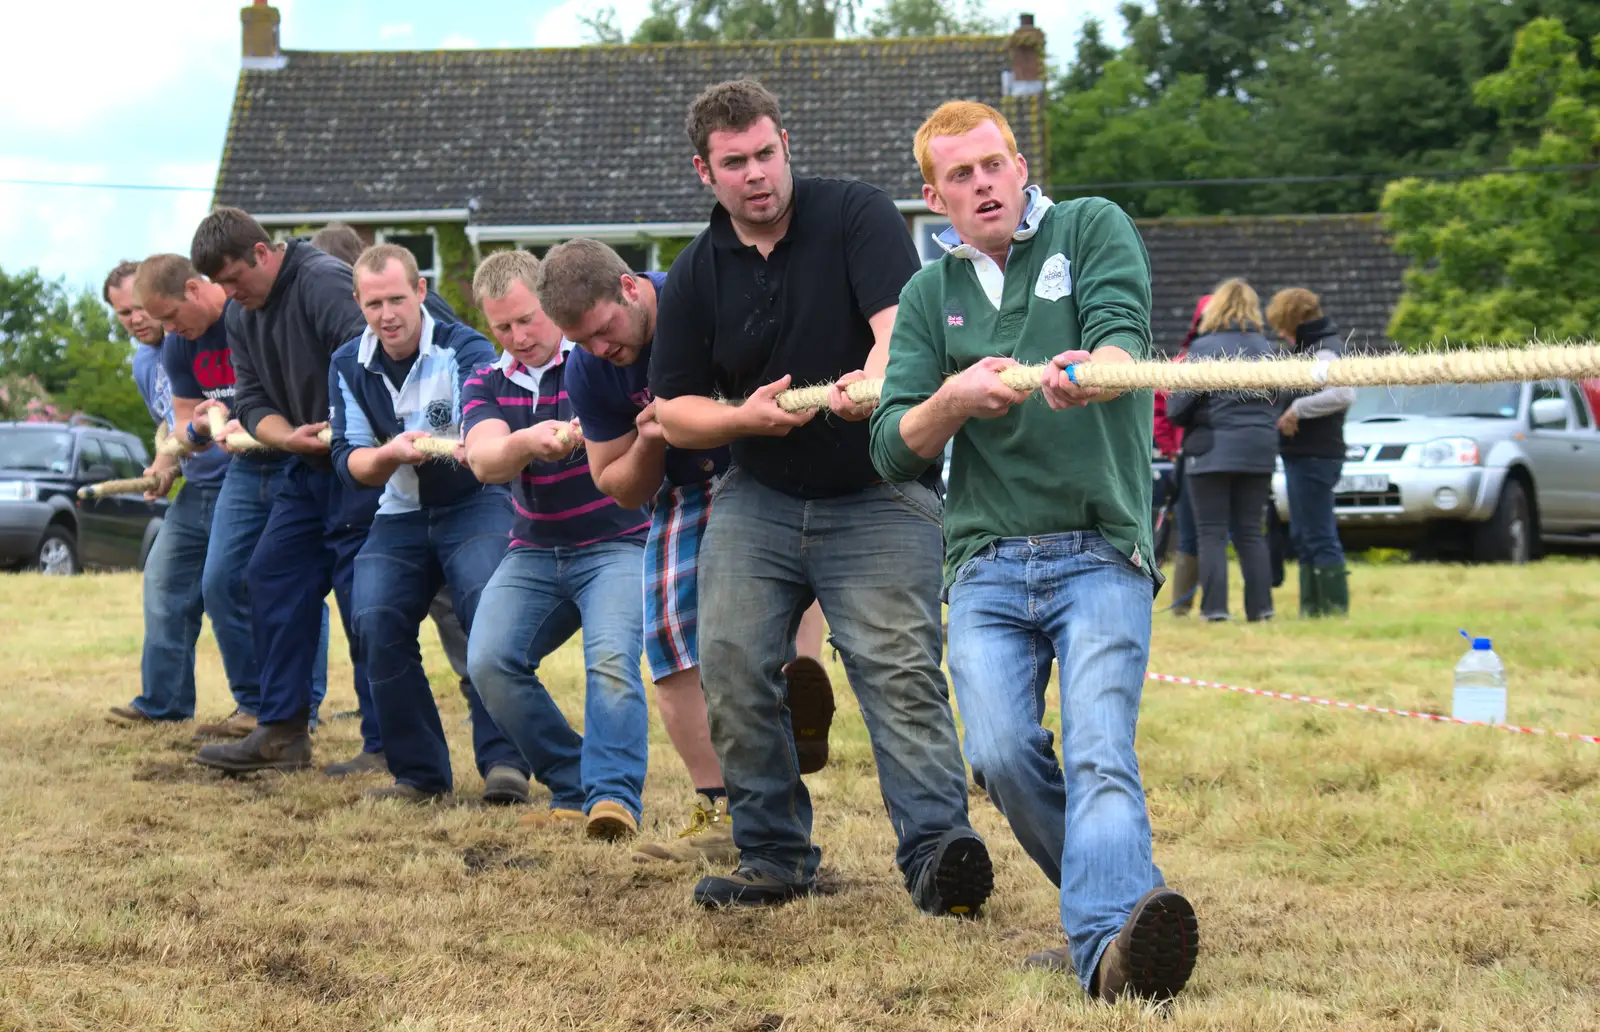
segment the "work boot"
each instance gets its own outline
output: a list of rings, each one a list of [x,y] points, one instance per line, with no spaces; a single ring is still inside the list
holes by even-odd
[[[519,770],[509,766],[493,766],[485,777],[485,786],[482,796],[483,802],[498,805],[528,804],[530,788],[528,776]]]
[[[585,829],[587,837],[606,841],[619,841],[633,836],[637,832],[638,822],[629,811],[619,803],[611,800],[602,800],[591,807],[588,814]]]
[[[922,872],[914,896],[919,909],[932,916],[952,915],[968,918],[976,917],[993,889],[992,865],[983,840],[970,828],[954,828],[941,837],[934,855]]]
[[[716,864],[737,864],[739,853],[733,841],[726,795],[714,801],[703,795],[697,795],[687,826],[677,834],[675,841],[645,843],[636,848],[633,858],[636,862],[662,861],[694,863],[703,860]]]
[[[1299,584],[1299,610],[1302,620],[1320,617],[1324,612],[1324,605],[1315,568],[1306,562],[1298,562]]]
[[[236,708],[233,712],[219,720],[197,726],[194,736],[195,740],[226,739],[243,738],[257,727],[257,717],[244,713]]]
[[[581,810],[560,808],[553,808],[549,810],[526,813],[520,817],[518,823],[522,827],[543,827],[564,824],[578,824],[586,821],[586,816]]]
[[[127,706],[116,706],[109,708],[108,722],[123,726],[152,725],[162,722],[149,716],[135,706],[129,705]]]
[[[1322,610],[1325,615],[1347,616],[1349,611],[1349,597],[1346,565],[1340,565],[1316,567],[1314,573],[1320,597],[1322,601]]]
[[[239,741],[210,744],[202,747],[195,756],[195,762],[231,773],[244,773],[272,769],[289,772],[311,768],[312,750],[306,722],[302,720],[259,724],[256,729]]]
[[[1156,1001],[1169,1000],[1185,986],[1193,971],[1199,948],[1198,922],[1191,905],[1182,895],[1165,887],[1151,890],[1139,899],[1121,930],[1104,948],[1090,988],[1091,994],[1104,1002],[1113,1003],[1125,995]]]
[[[1022,968],[1032,970],[1044,970],[1056,973],[1070,973],[1075,969],[1069,947],[1057,947],[1028,955],[1022,962]]]
[[[374,801],[393,800],[401,802],[417,804],[447,803],[451,801],[451,794],[447,792],[431,793],[408,784],[397,782],[391,785],[369,790],[365,793],[365,797]]]
[[[693,900],[697,905],[708,908],[717,908],[733,906],[763,906],[780,905],[798,897],[809,895],[814,890],[811,883],[796,884],[782,881],[757,870],[742,865],[728,876],[709,875],[701,879],[694,889]]]
[[[325,766],[322,771],[326,776],[338,778],[369,773],[389,773],[384,750],[368,752],[364,750],[351,760],[332,763]]]
[[[1199,567],[1197,556],[1184,553],[1180,551],[1174,556],[1172,576],[1170,580],[1173,601],[1170,608],[1174,616],[1186,616],[1191,612],[1197,592]]]
[[[826,765],[829,753],[828,735],[835,706],[830,679],[820,662],[810,657],[799,657],[782,667],[787,681],[787,694],[799,773],[803,775],[817,772]]]

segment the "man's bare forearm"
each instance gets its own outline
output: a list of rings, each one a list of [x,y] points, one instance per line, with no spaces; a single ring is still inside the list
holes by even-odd
[[[466,451],[468,466],[480,482],[487,484],[507,483],[516,477],[527,465],[530,460],[528,451],[514,433],[503,433],[498,436],[485,437],[478,434],[485,427],[474,428],[466,441]]]
[[[697,450],[721,447],[749,434],[740,417],[739,407],[725,404],[704,396],[683,396],[668,400],[657,399],[657,416],[667,441],[677,447]]]
[[[273,413],[262,417],[257,424],[254,436],[258,442],[269,447],[287,451],[285,446],[295,428],[281,415]]]
[[[638,508],[649,502],[659,490],[665,475],[664,460],[667,443],[663,440],[636,437],[626,453],[607,464],[594,478],[597,488],[624,508]]]
[[[911,450],[922,458],[932,459],[940,456],[949,440],[961,429],[968,417],[961,412],[951,397],[941,389],[926,400],[907,410],[902,416],[899,429],[902,438]]]
[[[348,467],[350,475],[359,482],[368,486],[376,487],[386,484],[394,472],[402,463],[388,455],[382,447],[362,447],[351,452],[348,459]]]

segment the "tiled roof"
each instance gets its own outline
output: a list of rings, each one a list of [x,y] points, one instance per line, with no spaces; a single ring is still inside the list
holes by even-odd
[[[1153,330],[1156,346],[1164,352],[1174,351],[1185,336],[1197,299],[1231,276],[1244,277],[1260,295],[1263,308],[1277,289],[1305,287],[1320,295],[1324,310],[1349,338],[1351,348],[1387,346],[1386,325],[1400,296],[1406,260],[1389,248],[1376,214],[1349,215],[1142,219],[1137,224],[1151,259],[1153,282]]]
[[[281,69],[241,71],[215,200],[256,212],[392,211],[473,208],[472,222],[490,225],[703,221],[712,202],[690,166],[691,148],[683,128],[687,105],[705,85],[749,74],[779,95],[797,173],[864,179],[900,198],[919,198],[921,181],[911,151],[913,131],[936,105],[948,99],[980,99],[1004,110],[1033,169],[1042,173],[1043,96],[1003,97],[1002,75],[1012,68],[1007,36],[924,39],[599,46],[576,48],[353,53],[288,51]]]

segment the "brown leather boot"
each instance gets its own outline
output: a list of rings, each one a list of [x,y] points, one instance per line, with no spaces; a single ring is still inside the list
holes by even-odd
[[[312,748],[306,720],[258,725],[247,737],[235,742],[215,743],[202,747],[195,756],[195,762],[231,773],[244,773],[272,769],[289,772],[311,768]]]
[[[1139,899],[1121,930],[1104,948],[1094,976],[1090,992],[1104,1002],[1113,1003],[1125,995],[1157,1001],[1169,1000],[1185,986],[1193,971],[1199,948],[1198,922],[1192,906],[1181,894],[1166,888],[1151,889]]]

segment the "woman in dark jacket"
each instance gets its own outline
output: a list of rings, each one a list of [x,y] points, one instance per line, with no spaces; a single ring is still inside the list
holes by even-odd
[[[1173,425],[1167,417],[1167,392],[1157,391],[1154,398],[1154,430],[1156,445],[1161,454],[1175,460],[1175,490],[1178,495],[1173,506],[1178,542],[1172,569],[1171,584],[1172,603],[1170,607],[1175,616],[1188,616],[1198,585],[1198,545],[1192,510],[1183,481],[1182,451],[1182,429]],[[1197,300],[1188,331],[1171,360],[1179,363],[1186,358],[1193,341],[1197,335],[1202,315],[1212,296],[1207,294]]]
[[[1354,388],[1330,387],[1311,393],[1286,395],[1282,400],[1278,425],[1290,514],[1290,535],[1299,570],[1301,616],[1308,617],[1347,613],[1349,605],[1346,568],[1335,515],[1335,491],[1345,456],[1343,429],[1345,413],[1354,400]],[[1343,352],[1339,330],[1322,311],[1317,295],[1301,287],[1279,291],[1267,307],[1267,320],[1298,357],[1333,361]]]
[[[1231,535],[1244,579],[1246,617],[1253,622],[1273,616],[1271,566],[1262,526],[1277,453],[1277,407],[1271,399],[1257,394],[1230,392],[1203,393],[1173,392],[1167,400],[1167,416],[1174,424],[1184,427],[1185,481],[1197,528],[1202,617],[1212,621],[1229,619],[1227,544]],[[1231,279],[1218,286],[1202,316],[1198,336],[1190,346],[1188,362],[1222,358],[1263,359],[1276,351],[1263,333],[1264,325],[1258,295],[1241,279]]]

